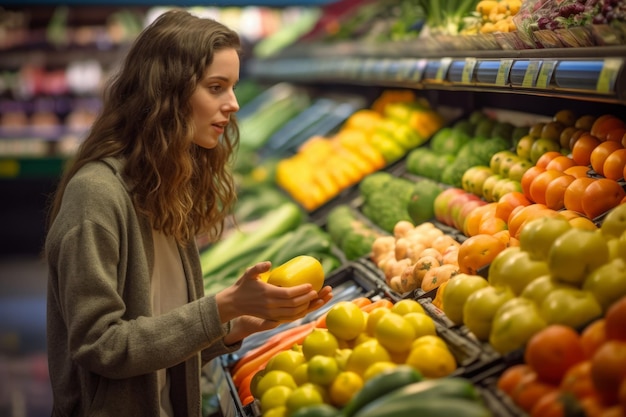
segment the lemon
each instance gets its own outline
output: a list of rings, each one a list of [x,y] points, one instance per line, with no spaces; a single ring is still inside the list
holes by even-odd
[[[408,351],[416,336],[413,325],[401,315],[394,313],[389,313],[380,318],[375,328],[375,336],[382,346],[391,352],[401,352]]]
[[[456,370],[457,366],[455,358],[447,348],[443,348],[434,344],[423,344],[411,350],[406,362],[409,365],[420,371],[425,378],[438,378],[447,376]]]
[[[308,382],[308,375],[307,377],[308,369],[308,364],[309,363],[305,362],[296,367],[293,372],[292,375],[297,386],[298,385],[299,386],[307,382]]]
[[[340,370],[345,370],[347,365],[347,362],[352,352],[352,349],[346,348],[342,349],[338,349],[336,352],[335,357]]]
[[[264,413],[269,410],[278,407],[285,406],[287,399],[293,390],[292,388],[285,386],[278,385],[270,388],[262,395],[260,402],[261,409]]]
[[[443,348],[448,349],[446,342],[440,337],[435,335],[427,335],[425,336],[417,337],[411,346],[411,351],[417,347],[424,344],[429,345],[437,345]]]
[[[369,366],[365,371],[363,375],[363,380],[366,381],[370,379],[374,376],[384,371],[391,369],[395,369],[398,365],[391,361],[380,361],[382,362],[377,362]]]
[[[265,368],[267,372],[274,370],[281,370],[286,372],[291,373],[295,370],[297,366],[305,362],[305,359],[303,353],[298,351],[289,349],[289,350],[282,351],[273,356],[268,362]]]
[[[359,335],[353,340],[352,339],[351,343],[353,347],[358,345],[369,340],[376,339],[372,336],[374,335],[370,335],[366,332],[364,332]]]
[[[373,363],[384,361],[392,361],[388,351],[383,347],[377,339],[372,339],[354,347],[346,365],[346,370],[358,373],[359,375],[363,375],[366,369]]]
[[[339,373],[339,367],[335,358],[335,357],[320,355],[315,355],[308,361],[307,374],[307,378],[309,382],[325,386],[330,384]]]
[[[323,397],[318,388],[314,384],[306,383],[293,390],[286,400],[287,415],[293,414],[296,411],[301,408],[310,405],[325,403]]]
[[[364,382],[360,375],[354,372],[348,371],[340,372],[332,383],[329,389],[329,396],[331,404],[332,404],[338,407],[342,407],[348,403],[352,398],[363,386]]]
[[[276,407],[271,409],[266,412],[263,412],[263,417],[285,417],[288,415],[287,412],[287,408],[284,406],[279,406],[281,407]]]
[[[420,313],[425,314],[425,310],[423,308],[420,303],[415,300],[411,299],[403,299],[398,301],[391,307],[390,311],[403,316],[406,314],[415,312],[416,313]]]
[[[305,338],[302,343],[302,351],[306,360],[310,360],[315,355],[333,356],[339,347],[339,343],[336,337],[331,332],[326,329],[320,328],[314,328]]]
[[[431,335],[435,335],[437,334],[434,320],[429,316],[425,314],[413,312],[412,313],[408,313],[403,316],[412,326],[415,331],[415,337],[418,338],[422,336]]]
[[[366,325],[366,331],[370,336],[374,336],[374,331],[377,323],[380,318],[391,311],[389,308],[383,307],[377,307],[369,313]]]
[[[336,338],[344,340],[351,340],[357,337],[360,333],[364,331],[366,326],[365,317],[361,310],[357,305],[350,301],[339,301],[328,310],[326,318],[326,327]]]
[[[256,386],[257,398],[262,398],[264,393],[270,388],[276,386],[285,386],[291,388],[296,388],[296,384],[291,374],[284,371],[274,370],[265,373],[261,378]]]
[[[265,369],[260,369],[262,370],[257,371],[253,376],[250,383],[250,391],[254,398],[260,398],[260,395],[258,394],[257,387],[260,380],[265,374]]]

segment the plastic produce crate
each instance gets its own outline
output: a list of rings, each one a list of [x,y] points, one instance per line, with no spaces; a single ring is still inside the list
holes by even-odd
[[[367,297],[373,301],[383,298],[390,298],[387,290],[368,269],[356,263],[348,263],[326,277],[325,285],[330,285],[333,289],[334,297],[326,306],[309,314],[300,320],[283,324],[274,329],[262,332],[249,336],[238,351],[218,357],[208,365],[206,370],[216,387],[220,411],[224,417],[255,417],[261,415],[257,401],[244,406],[239,397],[230,370],[245,353],[263,344],[268,338],[289,328],[302,324],[314,321],[339,301],[351,300],[361,297]]]

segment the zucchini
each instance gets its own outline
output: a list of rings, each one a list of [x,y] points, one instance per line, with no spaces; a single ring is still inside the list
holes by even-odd
[[[492,412],[479,402],[461,398],[419,398],[407,396],[392,402],[381,404],[376,407],[364,409],[363,411],[356,414],[355,417],[464,417],[493,417]]]
[[[479,404],[483,409],[479,392],[469,380],[458,377],[448,377],[450,378],[430,379],[405,385],[379,398],[373,400],[353,416],[356,417],[393,416],[415,415],[426,416],[432,415],[441,416],[445,415],[459,417],[467,415],[472,416],[482,416],[490,414],[458,413],[455,408],[445,409],[443,405],[455,403],[456,398],[467,404]],[[440,406],[445,412],[434,414],[427,414],[428,410],[435,411],[439,409],[429,404],[429,400],[435,400],[434,404]],[[410,410],[415,410],[424,404],[423,414]],[[465,406],[459,403],[459,410],[463,410]],[[476,412],[481,411],[475,407]]]
[[[354,396],[348,404],[343,408],[342,413],[347,417],[351,417],[361,409],[370,403],[392,392],[405,386],[411,385],[423,379],[421,373],[414,368],[408,365],[399,365],[395,368],[378,374],[366,381],[364,385]]]

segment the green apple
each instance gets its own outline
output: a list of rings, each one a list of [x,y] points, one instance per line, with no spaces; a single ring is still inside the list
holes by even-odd
[[[582,289],[591,293],[599,302],[605,313],[609,306],[622,297],[626,296],[626,261],[620,258],[617,258],[597,268],[589,274],[583,283]]]
[[[572,287],[555,282],[549,274],[538,277],[530,282],[524,289],[521,294],[520,297],[533,301],[539,307],[549,292],[557,288],[568,288]]]
[[[520,246],[511,246],[506,248],[497,254],[489,266],[488,273],[488,280],[491,286],[500,286],[504,284],[501,281],[502,276],[501,269],[502,265],[511,257],[520,256],[524,255],[519,255],[521,251]]]
[[[516,297],[504,303],[498,310],[494,318],[490,333],[489,342],[496,351],[502,354],[506,354],[523,347],[534,334],[547,327],[546,321],[541,317],[538,307],[533,301],[523,298]]]
[[[604,219],[601,224],[600,229],[603,235],[608,238],[619,238],[626,230],[626,204],[621,204],[610,210]]]
[[[553,277],[559,281],[575,285],[580,286],[587,275],[595,269],[609,261],[609,248],[605,238],[600,231],[576,228],[572,228],[561,235],[554,241],[548,253],[548,264]]]
[[[576,288],[556,288],[546,295],[541,305],[540,310],[541,316],[545,319],[548,324],[561,324],[576,328],[580,328],[595,319],[602,315],[602,307],[591,292],[586,291]]]
[[[550,248],[556,239],[564,233],[572,228],[571,224],[563,217],[541,217],[528,221],[520,231],[519,238],[520,248],[530,254],[531,259],[538,260],[546,260]]]
[[[509,287],[515,295],[520,295],[527,285],[537,278],[550,273],[547,262],[540,260],[536,260],[532,259],[529,252],[521,250],[516,254],[511,256],[500,265],[496,271],[489,271],[489,278],[490,282]]]
[[[472,293],[467,299],[463,308],[463,317],[466,327],[475,335],[478,340],[487,341],[489,337],[493,320],[500,306],[509,300],[514,298],[513,292],[507,287],[500,287],[488,286]]]
[[[454,279],[450,280],[446,286],[443,298],[443,310],[447,317],[453,322],[457,324],[463,324],[463,308],[467,299],[471,294],[480,289],[489,286],[488,280],[480,276],[461,273],[455,276]]]
[[[617,258],[621,259],[626,260],[626,239],[620,238],[610,238],[606,241],[609,248],[609,259],[612,260]]]

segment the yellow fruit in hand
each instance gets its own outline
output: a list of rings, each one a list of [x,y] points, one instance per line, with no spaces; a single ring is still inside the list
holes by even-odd
[[[346,340],[350,340],[354,339],[365,330],[366,325],[365,316],[361,309],[355,304],[349,301],[339,301],[328,310],[326,318],[326,328],[339,339]]]
[[[375,336],[382,346],[386,348],[388,351],[398,353],[408,351],[416,336],[415,331],[411,323],[402,316],[395,313],[390,313],[381,317],[376,325],[375,332]]]
[[[323,286],[325,277],[323,267],[319,260],[311,256],[303,255],[295,257],[272,270],[271,271],[267,281],[270,284],[282,287],[290,287],[308,283],[312,285],[315,291],[319,291]]]

